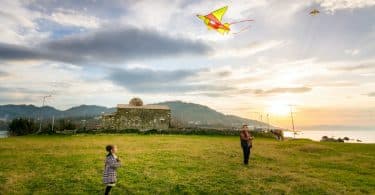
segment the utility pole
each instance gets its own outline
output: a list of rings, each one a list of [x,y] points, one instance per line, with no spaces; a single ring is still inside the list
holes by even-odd
[[[267,121],[268,127],[267,131],[271,130],[270,129],[269,115],[268,113],[267,115]]]
[[[54,132],[54,116],[53,114],[52,121],[52,132]]]
[[[40,122],[39,127],[39,129],[37,133],[40,133],[41,132],[42,124],[42,110],[44,106],[46,98],[48,98],[52,96],[50,95],[46,95],[48,96],[43,96],[42,107],[40,108],[39,117]]]
[[[294,137],[294,139],[296,134],[295,129],[293,115],[293,106],[295,105],[288,105],[290,106],[290,110],[292,125]]]

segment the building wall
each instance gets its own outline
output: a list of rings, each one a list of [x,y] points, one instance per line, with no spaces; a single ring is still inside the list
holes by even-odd
[[[102,127],[105,129],[114,129],[118,130],[131,129],[147,130],[152,129],[168,129],[170,124],[171,116],[170,110],[158,109],[154,109],[132,108],[118,108],[116,113],[110,115],[106,115],[102,116]]]

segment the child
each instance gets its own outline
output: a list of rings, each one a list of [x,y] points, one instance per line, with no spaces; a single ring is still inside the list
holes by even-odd
[[[121,166],[121,163],[119,159],[116,155],[117,151],[117,147],[114,145],[107,145],[106,148],[106,152],[107,150],[108,154],[105,161],[105,166],[104,170],[103,179],[104,184],[106,184],[105,195],[108,195],[112,187],[116,185],[115,184],[117,179],[116,169]]]

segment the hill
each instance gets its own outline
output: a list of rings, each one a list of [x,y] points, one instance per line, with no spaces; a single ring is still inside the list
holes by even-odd
[[[266,126],[266,124],[258,121],[239,117],[232,115],[226,115],[208,107],[203,105],[191,103],[187,103],[179,101],[170,101],[166,102],[158,103],[158,105],[166,105],[171,108],[172,118],[176,120],[181,121],[186,124],[190,125],[205,126],[214,126],[233,127],[237,127],[244,123],[254,125],[258,127],[261,126]]]
[[[231,115],[226,115],[206,106],[192,103],[187,103],[179,101],[171,101],[167,102],[157,103],[160,105],[168,105],[171,109],[172,119],[180,122],[185,125],[205,127],[237,127],[244,123],[245,123],[257,126],[266,126],[266,124],[258,121]],[[50,118],[53,116],[56,118],[76,118],[80,117],[91,118],[99,116],[103,113],[110,113],[115,112],[116,108],[110,108],[94,105],[83,105],[67,109],[62,111],[49,106],[39,107],[32,105],[4,105],[0,107],[0,120],[10,120],[21,117],[32,118],[38,118],[40,114],[44,118]]]
[[[0,120],[11,120],[15,118],[25,117],[26,118],[37,118],[41,115],[44,118],[49,118],[53,115],[55,118],[78,117],[93,117],[101,115],[101,113],[110,113],[116,110],[113,108],[107,108],[102,106],[90,105],[83,105],[75,107],[70,108],[66,110],[62,111],[49,106],[39,107],[32,105],[2,105],[0,108]]]

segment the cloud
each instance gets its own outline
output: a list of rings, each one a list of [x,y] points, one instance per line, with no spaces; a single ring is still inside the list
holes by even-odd
[[[54,1],[48,0],[34,0],[25,2],[30,9],[33,10],[49,14],[58,11],[62,9],[67,10],[72,10],[76,12],[84,13],[88,13],[97,16],[101,18],[111,17],[116,17],[125,12],[127,8],[133,4],[138,2],[127,0],[108,0],[104,1],[82,0],[78,1],[74,0]]]
[[[12,44],[0,43],[0,59],[7,60],[24,60],[33,59],[33,60],[42,58],[43,54],[40,52],[36,51],[31,48],[29,48],[22,46]]]
[[[42,59],[76,63],[103,62],[116,63],[134,59],[150,58],[172,56],[187,54],[194,55],[200,55],[210,50],[208,46],[201,42],[193,41],[189,39],[173,37],[166,35],[161,32],[157,32],[150,29],[141,29],[129,27],[121,27],[123,28],[101,30],[82,35],[74,35],[63,39],[44,42],[39,45],[39,47],[33,48],[18,45],[4,44],[0,44],[0,59],[13,60],[37,60]]]
[[[210,69],[186,70],[158,70],[147,68],[129,68],[127,69],[112,69],[109,74],[105,79],[134,93],[153,94],[173,94],[177,93],[181,94],[197,96],[216,97],[227,97],[248,94],[255,94],[260,96],[287,93],[304,93],[312,90],[310,87],[274,88],[268,90],[245,88],[237,83],[236,76],[232,76],[235,72],[228,70],[220,70],[214,71]],[[202,79],[203,76],[206,79]]]
[[[204,96],[213,98],[226,97],[231,97],[231,95],[226,93],[214,92],[205,92],[199,93],[199,92],[197,93],[189,93],[189,95],[200,96]]]
[[[233,88],[228,88],[221,91],[220,90],[216,91],[200,92],[200,91],[189,93],[193,95],[198,95],[212,97],[227,97],[240,96],[248,94],[254,94],[260,96],[265,96],[278,94],[291,93],[304,93],[308,92],[312,90],[312,88],[306,87],[286,88],[274,88],[269,90],[257,89],[242,89],[239,87],[231,87]]]
[[[99,27],[101,22],[99,18],[93,16],[85,15],[79,12],[74,10],[60,9],[57,11],[50,14],[52,15],[46,15],[44,18],[64,26],[72,26],[88,28],[97,28]]]
[[[146,69],[136,68],[138,69],[113,69],[111,74],[106,78],[111,81],[117,85],[124,87],[132,92],[141,93],[174,93],[197,92],[217,92],[217,91],[221,92],[235,89],[233,87],[223,86],[219,86],[214,84],[204,83],[195,83],[190,81],[198,75],[200,70],[175,70],[171,71]]]
[[[0,78],[3,77],[9,76],[9,73],[1,71],[0,72]]]
[[[127,86],[132,85],[137,85],[141,83],[144,84],[161,83],[167,83],[171,82],[171,83],[184,80],[189,77],[196,75],[195,71],[183,70],[165,71],[161,70],[157,70],[138,68],[134,68],[136,69],[114,69],[111,75],[111,79]]]
[[[308,87],[298,87],[294,88],[275,88],[268,90],[266,90],[258,89],[253,92],[257,95],[268,95],[272,94],[289,93],[303,93],[308,92],[312,90],[312,88]]]
[[[0,86],[0,92],[3,93],[14,93],[31,94],[45,94],[50,93],[49,91],[45,90],[37,90],[28,88],[20,87],[4,87]]]
[[[343,66],[335,67],[331,68],[331,70],[344,71],[349,71],[364,70],[368,70],[373,69],[375,68],[375,64],[371,63],[367,63],[365,64],[353,65],[347,66]]]
[[[351,81],[321,81],[323,82],[318,82],[314,83],[314,86],[321,87],[353,87],[360,86],[360,83],[358,83]]]
[[[286,44],[286,41],[276,40],[268,40],[270,41],[257,42],[253,42],[249,44],[244,47],[230,48],[223,47],[222,49],[219,49],[214,52],[213,57],[221,58],[236,57],[245,57],[249,56],[254,55],[261,52],[275,48],[280,47]]]
[[[4,102],[8,104],[13,103],[20,103],[24,104],[26,102],[30,102],[35,100],[35,99],[25,96],[20,97],[18,96],[8,96],[10,95],[6,96],[8,97],[0,96],[0,102]]]
[[[221,71],[217,72],[217,76],[221,77],[221,78],[225,77],[229,77],[232,73],[231,71],[225,70],[223,71]]]
[[[79,55],[75,56],[71,54],[67,54],[54,51],[43,50],[38,48],[32,48],[19,45],[0,43],[0,60],[22,61],[31,60],[50,60],[54,61],[71,62],[75,62],[82,61],[82,60]]]
[[[331,12],[333,12],[337,10],[350,9],[361,8],[374,6],[375,5],[375,1],[373,0],[317,0],[317,1],[320,5],[322,7],[327,10]]]
[[[345,53],[349,55],[354,56],[358,55],[360,52],[360,50],[358,49],[348,49],[344,51],[346,52]]]
[[[0,102],[9,103],[19,103],[32,102],[38,100],[39,100],[42,95],[47,94],[47,91],[43,90],[38,90],[22,87],[6,87],[0,86]]]

